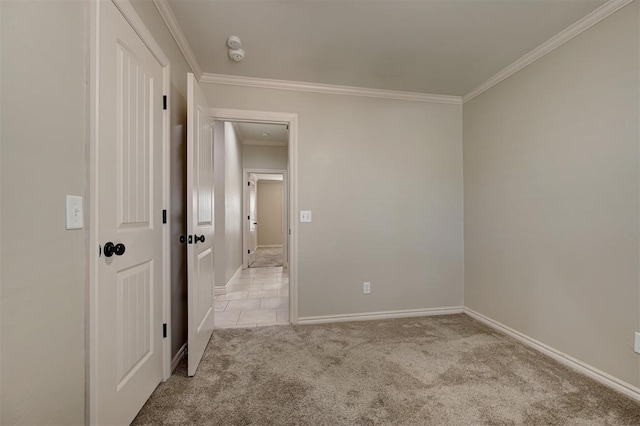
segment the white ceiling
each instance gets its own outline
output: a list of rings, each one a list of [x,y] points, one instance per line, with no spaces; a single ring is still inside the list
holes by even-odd
[[[245,145],[259,145],[280,146],[284,146],[288,144],[288,133],[286,125],[276,124],[250,123],[243,123],[241,122],[236,124],[239,131],[239,136]],[[265,133],[269,136],[264,136]]]
[[[264,0],[169,0],[170,5],[201,67],[203,72],[231,75],[459,96],[466,94],[499,71],[603,4],[605,0],[301,0],[286,1]],[[246,60],[237,64],[228,58],[226,40],[231,34],[241,37],[246,54]]]

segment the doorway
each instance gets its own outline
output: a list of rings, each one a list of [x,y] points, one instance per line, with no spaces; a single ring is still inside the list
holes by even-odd
[[[226,286],[226,294],[220,294],[216,299],[216,328],[222,328],[297,323],[298,314],[297,269],[297,223],[288,221],[297,207],[296,187],[297,171],[297,114],[222,109],[212,108],[212,115],[215,120],[232,123],[235,130],[243,141],[242,206],[243,259],[242,267]],[[248,237],[252,227],[255,234],[254,248],[259,249],[260,215],[258,203],[261,181],[278,181],[281,186],[282,211],[281,216],[282,224],[279,230],[281,237],[281,247],[261,247],[281,250],[282,266],[249,267]],[[273,142],[261,140],[262,133],[272,133],[266,130],[257,134],[246,129],[245,124],[277,125],[286,131],[286,142],[279,147],[283,154],[284,163],[274,164],[256,163],[254,156],[248,154],[252,151],[266,151]],[[254,210],[253,221],[257,224],[250,226],[249,197],[250,173],[254,173]],[[263,246],[280,244],[262,242]],[[260,257],[252,259],[252,263],[258,261]],[[254,250],[254,254],[259,255],[259,251]]]
[[[287,243],[288,223],[286,212],[286,170],[272,170],[268,173],[254,169],[245,169],[244,174],[247,184],[243,199],[246,212],[245,216],[244,237],[245,246],[243,250],[246,254],[244,268],[287,267],[288,263]]]

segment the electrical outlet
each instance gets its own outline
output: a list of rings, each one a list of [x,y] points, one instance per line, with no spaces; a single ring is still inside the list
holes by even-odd
[[[640,332],[635,332],[634,351],[635,352],[639,354],[640,354]]]
[[[363,294],[370,294],[371,292],[371,283],[369,282],[363,282]]]

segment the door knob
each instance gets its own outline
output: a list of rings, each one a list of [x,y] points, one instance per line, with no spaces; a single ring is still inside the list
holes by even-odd
[[[182,234],[179,238],[180,243],[184,244],[186,241],[186,237],[183,235]]]
[[[103,250],[105,257],[110,257],[114,255],[120,256],[124,254],[126,249],[125,245],[121,243],[115,244],[115,245],[111,242],[107,242],[104,246]]]
[[[201,242],[205,242],[205,237],[204,235],[200,236],[194,235],[195,244],[196,243]]]

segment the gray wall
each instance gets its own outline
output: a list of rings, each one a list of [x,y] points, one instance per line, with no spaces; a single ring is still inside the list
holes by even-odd
[[[243,167],[251,169],[275,169],[286,170],[288,162],[288,147],[271,146],[249,145],[243,145]]]
[[[259,180],[257,184],[257,215],[258,227],[257,242],[258,246],[273,245],[283,245],[283,220],[282,216],[283,212],[282,206],[283,198],[283,181]]]
[[[85,385],[85,324],[86,250],[84,230],[65,230],[65,195],[86,195],[87,100],[88,3],[73,1],[1,1],[0,5],[1,25],[1,101],[0,166],[1,197],[0,224],[2,235],[0,239],[1,319],[0,403],[2,407],[1,424],[55,424],[78,425],[84,423]]]
[[[242,250],[242,185],[243,177],[242,162],[243,148],[242,143],[236,135],[234,127],[232,123],[225,123],[225,150],[224,154],[225,162],[224,182],[225,188],[225,285],[243,263]]]
[[[633,336],[639,325],[638,250],[639,165],[638,160],[638,3],[633,3],[470,102],[464,105],[465,241],[465,300],[466,306],[636,386],[640,384],[640,360],[633,350]]]
[[[132,0],[134,8],[171,62],[171,89],[169,96],[171,110],[170,127],[171,144],[170,149],[170,170],[171,204],[169,217],[171,229],[171,335],[172,357],[187,340],[187,275],[186,246],[179,242],[179,237],[186,234],[186,139],[187,97],[186,76],[190,69],[155,6],[150,0]]]
[[[313,210],[313,224],[300,224],[299,239],[300,316],[325,315],[452,306],[461,306],[463,301],[462,172],[462,106],[378,99],[204,84],[203,89],[213,107],[299,113],[299,208]],[[362,281],[372,281],[372,294],[362,294]]]

